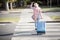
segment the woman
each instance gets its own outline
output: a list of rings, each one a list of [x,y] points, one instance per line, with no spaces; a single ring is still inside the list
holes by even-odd
[[[43,17],[41,15],[42,11],[38,4],[37,3],[33,3],[32,1],[31,6],[32,10],[33,8],[33,16],[32,17],[34,21],[36,21],[38,17],[38,14],[41,19]]]
[[[33,16],[32,17],[35,22],[39,19],[42,19],[42,14],[41,16],[42,11],[38,4],[33,2],[31,3],[31,7],[33,10]]]
[[[37,31],[37,24],[36,24],[41,18],[42,20],[42,16],[41,13],[42,15],[42,10],[41,9],[37,3],[32,2],[31,5],[32,10],[33,8],[33,14],[32,18],[35,22],[35,28]],[[37,33],[39,33],[38,31]]]

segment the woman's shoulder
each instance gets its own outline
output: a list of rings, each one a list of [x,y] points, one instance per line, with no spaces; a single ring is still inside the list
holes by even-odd
[[[41,10],[41,8],[39,7],[36,9]]]

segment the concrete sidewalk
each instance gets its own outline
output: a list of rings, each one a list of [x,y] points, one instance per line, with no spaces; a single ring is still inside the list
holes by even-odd
[[[60,8],[56,7],[57,8],[42,8],[43,12],[60,12]],[[18,9],[13,9],[8,11],[4,10],[6,11],[0,11],[3,12],[22,12],[20,11],[25,9],[21,8],[23,9],[20,8]],[[31,9],[29,8],[24,8],[27,9]]]
[[[23,12],[21,11],[25,9],[11,9],[13,10],[5,11],[7,10],[0,11],[0,13],[4,13],[15,12]]]

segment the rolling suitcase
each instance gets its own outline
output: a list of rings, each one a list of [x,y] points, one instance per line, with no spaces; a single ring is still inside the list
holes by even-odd
[[[43,33],[45,34],[45,21],[41,21],[37,20],[37,22],[35,24],[37,31],[36,29],[37,33],[38,34],[42,34],[40,33],[44,34]]]

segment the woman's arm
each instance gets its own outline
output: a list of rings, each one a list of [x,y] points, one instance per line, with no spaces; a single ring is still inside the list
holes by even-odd
[[[32,2],[30,6],[30,8],[33,8],[33,3],[35,2]]]

